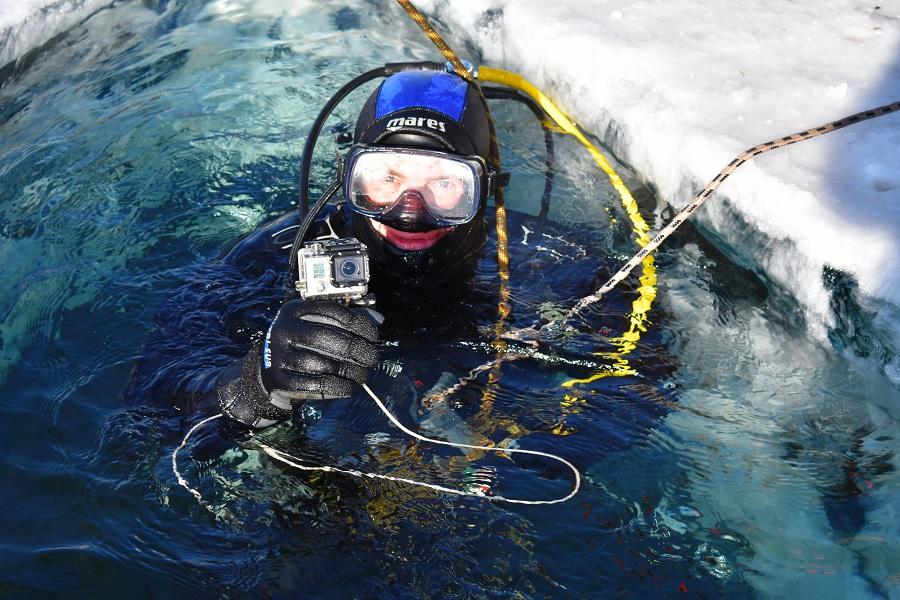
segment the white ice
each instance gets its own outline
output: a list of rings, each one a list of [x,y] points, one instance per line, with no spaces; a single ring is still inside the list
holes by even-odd
[[[30,50],[43,44],[58,34],[63,32],[86,18],[101,8],[112,3],[111,0],[0,0],[0,67],[21,57]]]
[[[657,190],[663,201],[680,208],[741,151],[757,144],[900,99],[900,3],[892,1],[832,0],[820,3],[756,0],[748,2],[629,0],[421,0],[416,4],[445,23],[451,40],[471,42],[483,52],[483,63],[518,71],[550,95],[587,130],[605,140]],[[697,218],[705,228],[714,230],[734,256],[764,269],[770,278],[790,289],[805,307],[812,332],[820,337],[832,321],[822,275],[825,264],[852,274],[867,297],[888,303],[894,315],[900,298],[900,115],[896,113],[758,157],[737,171]],[[900,343],[900,323],[889,322],[887,333]]]

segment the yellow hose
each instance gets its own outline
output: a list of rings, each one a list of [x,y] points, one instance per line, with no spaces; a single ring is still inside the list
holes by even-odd
[[[537,102],[561,132],[572,135],[584,146],[607,177],[618,194],[632,224],[637,243],[642,247],[650,241],[648,225],[641,215],[636,202],[627,187],[608,160],[568,117],[542,92],[522,76],[505,70],[480,65],[477,78],[484,82],[498,83],[525,93]],[[636,373],[624,357],[634,350],[642,332],[646,331],[647,315],[655,298],[657,279],[653,256],[649,254],[642,262],[642,273],[638,290],[639,297],[633,302],[629,318],[629,329],[617,338],[611,338],[610,342],[619,349],[614,352],[600,352],[595,354],[610,359],[612,368],[597,373],[585,379],[574,379],[564,382],[562,386],[567,387],[611,376],[632,375]]]

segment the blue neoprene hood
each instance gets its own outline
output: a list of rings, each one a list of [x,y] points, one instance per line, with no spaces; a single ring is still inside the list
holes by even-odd
[[[444,114],[459,123],[466,104],[467,83],[461,78],[452,74],[429,71],[407,71],[389,77],[383,82],[377,101],[375,118],[377,119],[401,109],[417,107],[430,109]]]

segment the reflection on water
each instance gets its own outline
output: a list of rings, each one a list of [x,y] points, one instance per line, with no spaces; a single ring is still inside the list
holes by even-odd
[[[191,289],[213,296],[231,284],[214,260],[221,250],[261,222],[293,207],[302,139],[323,102],[352,76],[386,61],[435,59],[429,43],[396,7],[358,0],[347,3],[182,0],[177,2],[122,2],[97,14],[5,74],[0,91],[0,252],[7,284],[0,292],[0,369],[5,455],[0,464],[12,501],[5,512],[2,590],[19,594],[144,591],[162,595],[282,595],[300,590],[333,597],[583,597],[672,595],[865,597],[897,594],[897,391],[875,373],[808,339],[791,295],[732,263],[694,231],[682,233],[658,255],[659,287],[646,332],[627,356],[634,374],[603,377],[563,389],[561,383],[601,372],[626,325],[637,283],[628,283],[561,341],[541,349],[543,355],[511,362],[438,401],[425,401],[491,357],[490,312],[480,317],[486,333],[462,339],[422,339],[384,347],[384,362],[373,383],[401,420],[432,436],[552,451],[574,461],[585,475],[585,488],[573,501],[557,507],[519,508],[441,495],[388,482],[296,473],[216,428],[203,431],[183,456],[185,473],[217,510],[213,516],[174,482],[169,455],[198,416],[179,412],[164,398],[123,393],[149,337],[194,321],[158,307]],[[364,396],[313,408],[265,434],[268,441],[309,460],[458,486],[482,486],[517,497],[552,497],[569,485],[568,473],[544,462],[457,453],[404,439]],[[576,143],[559,137],[552,219],[562,225],[547,251],[514,264],[511,327],[557,314],[590,289],[595,270],[603,274],[633,251],[632,233],[615,194]],[[537,214],[543,185],[543,142],[537,122],[519,105],[496,107],[506,167],[514,174],[506,199],[516,213]],[[246,288],[239,307],[222,296],[221,314],[242,344],[257,337],[279,295]],[[314,166],[318,182],[333,172],[333,156],[364,92],[339,109]],[[211,371],[234,358],[212,343],[190,359]],[[853,305],[845,305],[838,342],[852,339]],[[485,296],[493,293],[494,272],[488,262],[477,273]],[[522,245],[525,220],[511,219],[510,243]],[[641,189],[642,208],[648,216],[655,200]],[[201,343],[215,331],[189,331]],[[570,270],[568,278],[547,275],[553,269]]]

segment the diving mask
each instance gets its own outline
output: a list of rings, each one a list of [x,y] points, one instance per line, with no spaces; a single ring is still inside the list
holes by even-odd
[[[343,174],[344,196],[355,211],[384,223],[399,225],[403,228],[416,227],[438,228],[455,226],[469,222],[475,217],[483,201],[488,186],[484,161],[478,156],[464,157],[431,150],[398,147],[357,145],[353,147],[347,157]]]

